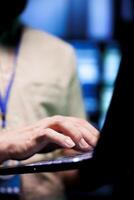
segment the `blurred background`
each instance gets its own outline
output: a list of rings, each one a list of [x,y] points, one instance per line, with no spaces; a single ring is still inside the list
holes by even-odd
[[[122,33],[120,29],[121,24],[129,24],[133,18],[133,9],[131,4],[131,0],[30,0],[25,11],[21,16],[21,20],[28,25],[48,32],[59,37],[68,42],[75,48],[77,59],[77,68],[80,82],[82,88],[83,98],[88,119],[98,128],[102,127],[112,94],[116,77],[119,67],[121,59],[121,47],[120,49]],[[107,199],[113,198],[110,196],[111,190],[111,186],[105,186],[92,194],[85,195],[80,199],[87,199],[92,196],[92,199],[97,199],[98,196]]]
[[[28,6],[24,12],[21,17],[22,21],[30,26],[46,31],[59,37],[65,40],[73,45],[76,51],[78,68],[78,73],[80,81],[82,87],[83,97],[88,119],[90,115],[90,119],[99,129],[102,126],[112,93],[115,79],[117,74],[121,57],[121,54],[118,40],[115,36],[115,31],[117,24],[116,17],[115,19],[116,13],[117,1],[113,0],[37,0],[29,0]],[[130,0],[122,0],[121,16],[126,20],[130,20],[132,13],[128,11],[131,9]]]

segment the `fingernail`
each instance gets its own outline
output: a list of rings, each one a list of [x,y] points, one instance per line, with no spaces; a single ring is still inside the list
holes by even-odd
[[[79,142],[79,146],[82,148],[88,148],[89,146],[87,142],[82,138]]]
[[[68,136],[65,140],[65,145],[70,148],[74,147],[75,145],[75,144]]]

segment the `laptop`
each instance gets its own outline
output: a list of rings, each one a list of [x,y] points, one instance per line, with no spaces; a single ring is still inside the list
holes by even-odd
[[[54,159],[51,159],[43,161],[27,164],[23,164],[20,162],[21,164],[18,164],[19,162],[16,162],[10,166],[9,165],[0,167],[0,175],[4,175],[21,174],[33,173],[46,172],[53,172],[67,170],[79,168],[82,163],[85,164],[86,161],[92,158],[93,152],[89,151],[91,152],[81,153],[80,152],[75,155],[65,156],[61,156]]]

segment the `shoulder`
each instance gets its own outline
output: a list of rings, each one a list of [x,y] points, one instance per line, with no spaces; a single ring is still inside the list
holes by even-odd
[[[27,58],[29,58],[29,62],[32,62],[32,68],[38,66],[38,68],[42,74],[42,75],[47,74],[50,80],[54,79],[55,80],[59,80],[59,76],[61,81],[57,81],[63,85],[68,85],[70,81],[76,74],[76,60],[74,48],[69,44],[61,39],[50,34],[39,30],[29,28],[24,31],[22,42],[23,50],[23,51]]]
[[[32,28],[26,28],[24,32],[24,38],[27,43],[31,44],[32,48],[36,47],[34,48],[38,49],[43,50],[47,49],[47,51],[53,51],[57,54],[68,56],[72,54],[74,55],[74,50],[72,46],[68,43],[62,40],[62,39],[55,36],[46,32]]]

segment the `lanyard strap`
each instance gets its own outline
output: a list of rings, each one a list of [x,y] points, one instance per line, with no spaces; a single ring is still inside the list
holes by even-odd
[[[1,124],[1,127],[4,128],[6,127],[6,120],[7,110],[7,106],[9,99],[11,91],[12,86],[14,81],[15,74],[17,61],[18,53],[18,47],[15,52],[15,57],[13,66],[13,70],[11,76],[11,77],[7,86],[4,97],[3,98],[0,92],[0,106],[1,114],[0,118],[1,116],[1,122],[2,120]]]
[[[14,61],[12,71],[11,76],[6,89],[3,97],[0,92],[0,104],[1,118],[1,127],[4,128],[5,128],[7,124],[6,123],[7,110],[7,106],[9,101],[9,96],[10,98],[11,91],[15,76],[16,68],[17,64],[18,50],[20,49],[16,48]],[[11,177],[6,180],[4,180],[0,179],[0,195],[3,194],[17,194],[17,196],[20,192],[20,186],[21,182],[20,180],[20,176],[15,176]]]

